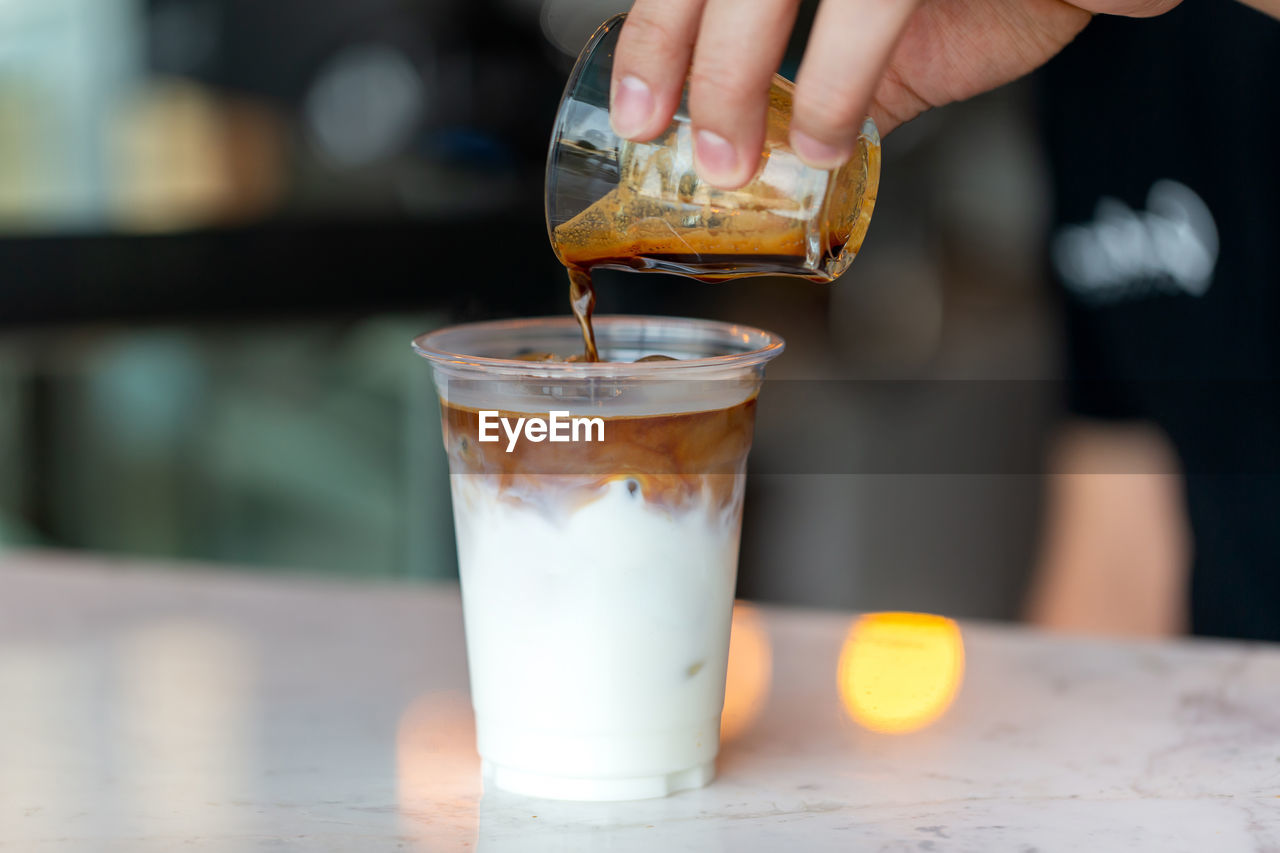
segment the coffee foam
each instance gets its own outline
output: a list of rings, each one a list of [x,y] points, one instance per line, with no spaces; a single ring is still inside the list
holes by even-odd
[[[755,400],[761,381],[754,375],[744,376],[742,367],[709,368],[700,366],[697,379],[683,379],[667,376],[648,378],[613,379],[607,378],[566,378],[557,363],[547,363],[547,368],[539,370],[539,362],[530,362],[528,374],[520,378],[476,379],[447,379],[438,383],[442,405],[463,410],[496,410],[515,417],[534,415],[544,418],[550,410],[567,412],[572,417],[603,417],[607,420],[695,414],[705,411],[727,409]]]

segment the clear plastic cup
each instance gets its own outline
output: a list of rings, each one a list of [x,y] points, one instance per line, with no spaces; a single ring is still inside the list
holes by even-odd
[[[758,171],[745,187],[727,192],[704,184],[694,170],[693,133],[687,107],[687,90],[670,127],[654,140],[637,144],[614,135],[609,119],[609,94],[614,52],[625,14],[606,21],[585,46],[571,74],[554,124],[546,171],[546,213],[550,240],[562,264],[579,268],[608,267],[669,272],[705,279],[782,274],[829,282],[845,270],[861,248],[875,204],[880,174],[880,138],[873,120],[865,118],[852,159],[838,170],[813,169],[801,162],[788,143],[794,84],[775,74],[768,95],[766,139]]]
[[[431,362],[442,406],[445,448],[449,459],[473,705],[486,785],[529,795],[573,800],[623,800],[663,796],[710,782],[718,749],[747,457],[764,366],[784,349],[779,337],[758,329],[709,321],[640,317],[601,317],[596,320],[602,363],[551,363],[518,359],[527,352],[576,353],[582,344],[577,323],[569,317],[491,322],[453,327],[417,338],[413,347]],[[601,428],[560,443],[525,430],[512,445],[508,429],[519,417],[551,420],[554,411],[568,418],[600,419]],[[509,418],[497,441],[480,441],[486,411]],[[652,354],[676,359],[633,363]]]

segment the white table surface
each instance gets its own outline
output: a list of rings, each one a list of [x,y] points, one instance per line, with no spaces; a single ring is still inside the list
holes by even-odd
[[[164,567],[54,554],[11,554],[0,559],[0,851],[348,850],[615,851],[1132,851],[1280,851],[1280,647],[1222,642],[1114,642],[1053,637],[1018,628],[963,624],[966,673],[956,701],[936,722],[911,734],[876,734],[856,724],[839,701],[835,669],[853,614],[757,608],[756,656],[772,660],[746,673],[761,689],[745,728],[725,745],[712,786],[661,800],[607,804],[555,803],[481,791],[467,693],[461,617],[456,587],[370,585],[263,576],[197,567]]]

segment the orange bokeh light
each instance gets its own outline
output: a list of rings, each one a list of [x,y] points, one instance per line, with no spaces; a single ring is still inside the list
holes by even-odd
[[[951,619],[929,614],[894,612],[866,614],[855,621],[848,634],[839,660],[837,678],[839,692],[846,710],[857,723],[871,730],[886,733],[905,733],[922,729],[939,719],[953,703],[963,679],[964,663],[963,639],[958,625]]]
[[[771,649],[767,632],[758,611],[750,605],[740,601],[734,604],[728,661],[725,700],[721,723],[721,741],[725,742],[743,733],[760,714],[768,694],[771,678]]]
[[[455,689],[427,693],[415,698],[401,715],[396,734],[397,785],[400,802],[406,804],[430,802],[443,794],[479,793],[479,760],[475,747],[475,725],[471,704],[465,692]]]

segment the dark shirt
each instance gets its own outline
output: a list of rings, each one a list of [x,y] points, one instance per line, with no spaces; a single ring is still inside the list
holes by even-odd
[[[1213,0],[1188,0],[1170,13],[1148,21],[1100,16],[1039,75],[1041,115],[1055,191],[1050,264],[1062,291],[1067,334],[1069,409],[1081,417],[1153,421],[1169,435],[1186,476],[1186,501],[1194,545],[1190,609],[1194,633],[1280,641],[1280,384],[1280,70],[1280,23],[1240,4]]]

